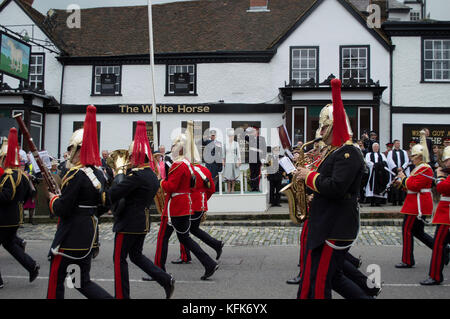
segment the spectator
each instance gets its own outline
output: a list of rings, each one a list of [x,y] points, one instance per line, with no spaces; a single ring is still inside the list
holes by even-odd
[[[61,179],[64,177],[68,170],[66,166],[68,157],[69,156],[68,152],[64,152],[63,156],[64,160],[60,162],[59,166],[58,167],[59,171],[59,175]]]
[[[216,140],[216,133],[215,129],[210,131],[210,136],[208,140],[204,141],[203,146],[204,144],[206,150],[204,158],[205,163],[205,167],[208,168],[211,173],[215,186],[216,192],[219,188],[218,185],[219,179],[218,175],[222,170],[223,166],[222,165],[222,143]]]
[[[107,159],[109,155],[109,154],[108,150],[103,150],[102,153],[102,158],[101,160],[102,168],[107,178],[108,184],[109,184],[113,181],[114,177],[113,171],[111,167],[107,164]]]
[[[368,152],[368,151],[365,147],[363,141],[364,140],[358,140],[357,143],[364,157],[365,157]]]
[[[272,154],[268,156],[268,166],[270,166],[271,172],[269,172],[268,177],[269,182],[270,186],[270,199],[269,203],[270,203],[272,207],[281,207],[280,202],[280,193],[283,177],[284,170],[279,163],[279,159],[283,156],[280,155],[280,146],[276,146],[271,148]]]
[[[383,152],[383,153],[387,158],[388,153],[393,149],[393,144],[394,143],[390,142],[386,144],[386,151]]]
[[[409,158],[408,153],[400,148],[400,141],[396,139],[393,143],[394,145],[393,149],[389,152],[387,158],[388,166],[391,172],[392,177],[396,176],[401,170],[408,177],[410,173],[409,164]],[[393,206],[402,205],[406,194],[402,189],[394,188],[396,187],[391,187],[390,194],[391,199],[393,204]]]
[[[246,133],[245,139],[248,143],[249,149],[249,156],[250,180],[251,192],[259,191],[259,187],[262,161],[265,161],[267,154],[267,150],[266,141],[264,137],[260,136],[258,128],[250,127],[246,129]]]
[[[235,184],[239,177],[240,173],[241,158],[239,145],[234,139],[234,130],[230,128],[227,132],[228,140],[224,143],[223,170],[223,176],[227,184],[227,189],[228,193],[234,192]],[[243,185],[240,186],[243,187]]]
[[[154,151],[153,155],[155,163],[155,165],[157,168],[159,172],[160,178],[164,180],[165,178],[166,180],[166,173],[164,157],[163,152],[162,154],[159,150],[161,150],[161,147],[160,147],[158,151]]]
[[[448,146],[450,146],[450,137],[446,137],[445,139],[444,137],[443,146],[444,148]]]
[[[380,147],[378,143],[374,142],[372,146],[373,151],[366,154],[365,159],[369,169],[369,177],[368,181],[366,185],[365,194],[366,198],[370,201],[372,207],[375,206],[379,206],[386,202],[387,194],[385,191],[386,187],[390,180],[390,175],[388,171],[387,159],[383,154],[379,152]]]
[[[368,133],[363,133],[364,139],[363,138],[364,147],[368,152],[372,152],[373,151],[372,148],[373,143],[378,143],[377,134],[375,131],[370,131],[369,135],[366,134]]]
[[[433,170],[437,169],[439,166],[439,159],[442,154],[441,150],[440,150],[438,145],[433,145],[432,152],[431,154],[430,152],[430,163],[431,161],[434,165],[432,166]]]

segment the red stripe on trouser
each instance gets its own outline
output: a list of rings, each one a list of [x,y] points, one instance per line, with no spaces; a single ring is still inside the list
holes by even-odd
[[[415,220],[416,216],[410,215],[412,216],[408,216],[405,222],[403,233],[403,252],[402,261],[406,264],[411,265],[412,261],[411,260],[412,255],[411,257],[412,234],[412,230],[411,230]]]
[[[56,299],[56,293],[59,269],[62,258],[62,256],[60,255],[56,255],[53,260],[52,263],[50,273],[48,291],[47,295],[47,299]],[[62,252],[62,250],[59,251]]]
[[[122,281],[121,274],[120,260],[121,256],[121,252],[124,235],[124,234],[117,233],[116,238],[114,256],[114,261],[115,283],[115,290],[116,298],[119,299],[123,299]]]
[[[187,262],[188,260],[186,252],[186,250],[183,244],[180,243],[180,253],[181,259],[182,261]]]
[[[434,239],[433,246],[431,261],[430,265],[430,269],[429,273],[430,277],[436,280],[436,265],[437,263],[436,258],[438,254],[438,250],[440,245],[439,240],[439,239],[441,232],[441,225],[437,225],[437,226]]]
[[[324,244],[322,251],[318,268],[316,275],[315,282],[314,295],[314,299],[325,299],[325,291],[326,281],[328,273],[330,263],[333,252],[333,248],[326,244]],[[331,244],[334,244],[334,241],[330,241]]]
[[[440,225],[439,224],[436,236],[434,240],[434,245],[432,255],[432,259],[430,267],[430,277],[437,281],[442,281],[441,274],[442,256],[444,249],[444,242],[446,238],[448,231],[448,226]]]
[[[300,245],[300,277],[304,266],[304,257],[306,246],[306,241],[308,230],[308,222],[307,219],[304,223],[301,234]]]
[[[157,240],[157,245],[155,255],[155,265],[161,268],[161,254],[162,250],[163,240],[167,226],[167,218],[164,216],[162,216],[161,221],[160,227]]]
[[[310,282],[311,262],[311,250],[309,250],[307,256],[305,270],[304,277],[303,275],[301,290],[300,295],[300,299],[308,299],[309,295],[310,286]]]

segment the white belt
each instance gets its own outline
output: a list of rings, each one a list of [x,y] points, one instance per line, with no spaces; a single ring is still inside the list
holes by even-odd
[[[441,196],[440,201],[446,201],[450,202],[450,196]]]
[[[421,189],[420,192],[414,192],[409,190],[408,189],[407,194],[415,194],[424,193],[431,192],[431,189]]]
[[[189,232],[190,228],[190,223],[187,230],[183,232],[178,231],[172,224],[171,221],[170,209],[171,199],[174,197],[182,195],[188,195],[189,197],[189,212],[191,211],[192,207],[192,201],[190,195],[190,193],[172,193],[170,198],[168,202],[167,208],[168,216],[168,225],[172,226],[175,230],[177,232],[181,234],[185,234],[185,233]]]
[[[424,223],[429,224],[431,224],[422,219],[421,205],[420,202],[420,193],[426,193],[431,192],[431,189],[421,189],[420,192],[413,192],[408,190],[407,194],[417,194],[417,200],[418,210],[418,214],[417,218],[423,221]]]
[[[79,208],[88,209],[94,208],[98,208],[98,206],[90,206],[82,205],[78,205]]]
[[[188,195],[191,193],[173,193],[172,192],[171,197],[174,197],[182,195]]]

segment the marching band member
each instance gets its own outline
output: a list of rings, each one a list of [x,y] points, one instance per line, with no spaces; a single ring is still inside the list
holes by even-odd
[[[207,202],[215,191],[215,187],[211,172],[205,166],[195,163],[193,164],[196,177],[196,186],[191,195],[192,205],[192,209],[194,213],[191,217],[191,222],[190,233],[195,236],[216,251],[216,260],[219,260],[222,254],[224,243],[214,238],[200,228],[200,224],[205,215],[208,210]],[[190,252],[180,243],[180,247],[183,252],[184,249],[184,256],[182,254],[179,260],[183,261],[183,257],[190,259]],[[171,263],[181,263],[176,261]]]
[[[66,277],[68,266],[78,265],[80,272],[80,287],[74,287],[87,298],[94,299],[113,298],[110,294],[90,279],[90,272],[94,242],[96,238],[98,229],[98,216],[108,211],[109,205],[104,189],[106,182],[103,172],[97,168],[101,166],[97,137],[96,108],[88,105],[83,129],[78,130],[73,134],[68,147],[70,154],[67,165],[72,166],[63,178],[60,196],[48,192],[50,211],[60,218],[49,255],[51,257],[49,282],[47,295],[47,299],[64,298],[64,281]]]
[[[174,291],[175,281],[173,277],[155,265],[142,253],[145,238],[150,229],[150,212],[149,207],[159,187],[158,180],[153,170],[154,164],[146,131],[146,122],[138,121],[134,140],[130,147],[130,159],[132,168],[121,181],[110,188],[108,192],[113,203],[118,202],[121,198],[125,198],[125,203],[123,209],[116,213],[113,229],[115,233],[114,260],[115,284],[115,295],[117,299],[130,299],[130,294],[128,264],[126,259],[129,255],[131,261],[153,278],[165,289],[167,300],[171,297]]]
[[[2,158],[1,162],[3,167],[0,167],[0,243],[29,273],[29,281],[32,282],[36,279],[39,273],[40,265],[27,254],[24,252],[24,245],[21,245],[22,240],[17,237],[17,231],[22,221],[23,210],[22,206],[25,201],[32,196],[32,190],[28,178],[19,167],[20,163],[17,130],[16,128],[11,128],[9,133],[6,151],[2,146],[3,151],[0,154]],[[3,287],[3,282],[0,276],[0,283]]]
[[[441,194],[441,198],[432,221],[432,223],[437,225],[434,237],[434,243],[429,272],[429,278],[419,283],[422,285],[439,285],[443,280],[443,265],[449,263],[449,251],[447,247],[450,242],[449,227],[450,229],[450,175],[447,174],[450,169],[450,146],[447,146],[444,150],[442,160],[446,168],[445,170],[440,167],[436,170],[437,176],[437,192]]]
[[[180,134],[175,140],[172,154],[174,161],[167,175],[167,180],[161,180],[160,184],[166,194],[165,205],[161,220],[160,229],[158,234],[156,254],[155,255],[155,264],[164,270],[167,256],[168,244],[169,239],[173,231],[175,230],[180,243],[195,255],[200,261],[205,268],[205,272],[201,279],[204,280],[212,276],[219,266],[189,235],[191,224],[192,206],[191,193],[191,189],[195,187],[195,175],[193,166],[191,163],[195,158],[192,150],[193,146],[193,139],[187,129],[187,134]]]
[[[402,228],[403,248],[402,253],[402,261],[394,266],[397,268],[412,268],[415,263],[413,252],[414,242],[414,237],[416,237],[432,250],[433,246],[433,239],[424,230],[426,216],[431,216],[433,209],[433,202],[431,192],[433,173],[432,168],[427,164],[428,160],[428,153],[426,143],[424,146],[424,135],[421,130],[421,143],[413,146],[411,150],[411,160],[415,167],[408,178],[402,170],[397,175],[395,183],[398,187],[402,187],[407,193],[404,203],[400,212],[405,215]]]
[[[302,299],[315,298],[313,299],[331,298],[331,288],[337,290],[353,284],[348,278],[343,275],[343,266],[346,254],[352,244],[356,239],[359,227],[359,212],[357,202],[364,165],[364,161],[359,150],[351,142],[349,133],[351,132],[340,95],[341,81],[334,78],[331,82],[333,101],[333,105],[328,105],[323,108],[320,115],[320,134],[323,138],[323,142],[328,146],[328,150],[321,160],[317,171],[311,171],[306,168],[298,168],[296,173],[298,180],[305,180],[306,186],[313,190],[314,196],[310,205],[310,216],[308,225],[306,261],[299,287],[298,297]]]

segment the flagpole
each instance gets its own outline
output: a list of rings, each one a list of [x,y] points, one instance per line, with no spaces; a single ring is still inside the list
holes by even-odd
[[[153,133],[153,148],[156,149],[159,147],[158,138],[157,120],[156,99],[155,92],[154,57],[153,33],[152,12],[152,4],[151,0],[148,0],[148,8],[149,30],[149,37],[150,59],[151,72],[152,94],[152,111]]]

